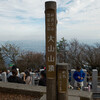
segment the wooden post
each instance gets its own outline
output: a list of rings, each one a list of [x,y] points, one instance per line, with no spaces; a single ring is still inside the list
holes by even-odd
[[[57,65],[57,77],[58,89],[57,87],[58,92],[57,96],[57,100],[68,100],[68,64],[64,63],[60,63],[58,64]]]
[[[56,100],[56,26],[57,22],[56,13],[56,2],[52,1],[47,1],[49,2],[45,2],[45,20],[46,28],[45,26],[46,36],[46,67],[47,67],[46,69],[47,73],[46,71],[47,75],[47,100]]]

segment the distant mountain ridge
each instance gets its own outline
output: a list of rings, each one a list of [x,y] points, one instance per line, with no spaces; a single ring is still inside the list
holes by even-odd
[[[45,40],[41,41],[43,40],[36,41],[32,40],[18,40],[20,41],[16,40],[18,41],[0,41],[0,47],[2,44],[9,43],[15,44],[20,47],[21,50],[31,51],[38,52],[43,52],[44,54],[45,50]],[[91,40],[79,40],[80,43],[86,43],[84,44],[94,45],[96,43],[100,43],[100,40],[96,39],[98,40],[93,39],[95,40],[89,39]]]
[[[22,40],[24,41],[0,41],[0,48],[1,46],[2,45],[6,43],[9,43],[14,44],[20,47],[21,50],[29,51],[38,52],[43,52],[44,54],[45,50],[45,42],[43,41],[30,41],[26,40],[28,41]]]

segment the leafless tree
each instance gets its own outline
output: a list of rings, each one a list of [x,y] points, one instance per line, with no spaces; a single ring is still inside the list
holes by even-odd
[[[3,44],[1,48],[1,52],[2,54],[4,59],[9,59],[12,63],[16,64],[16,61],[20,53],[19,47],[17,45],[13,44],[6,43],[4,46]]]
[[[5,62],[2,56],[1,49],[0,47],[0,69],[1,71],[6,70],[5,63]]]
[[[40,53],[32,52],[29,51],[27,52],[22,53],[18,60],[17,59],[17,64],[21,71],[23,71],[27,69],[29,67],[34,68],[32,69],[36,69],[40,67],[45,64],[44,54],[42,53]]]
[[[82,45],[83,44],[81,44],[76,40],[74,39],[73,41],[69,42],[69,45],[68,45],[66,54],[68,59],[67,58],[68,63],[70,63],[73,68],[76,68],[78,66],[84,67],[84,63],[83,59],[84,49]]]
[[[63,38],[64,39],[60,39],[62,40],[57,43],[60,45],[57,45],[58,50],[56,51],[58,51],[57,54],[57,58],[60,58],[60,61],[58,62],[66,61],[67,64],[68,62],[71,66],[71,68],[77,68],[75,67],[80,66],[84,68],[84,66],[87,66],[93,68],[91,69],[96,68],[100,69],[100,44],[98,43],[97,43],[94,45],[90,45],[79,43],[78,40],[74,39],[70,41],[65,42],[67,41]],[[64,57],[65,56],[67,57]],[[67,60],[64,60],[65,59]]]
[[[99,68],[100,70],[100,44],[96,44],[93,46],[86,45],[84,46],[85,50],[84,48],[85,52],[84,55],[84,59],[88,64],[90,66],[93,68]]]

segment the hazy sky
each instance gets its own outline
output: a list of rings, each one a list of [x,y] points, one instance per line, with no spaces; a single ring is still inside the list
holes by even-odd
[[[47,0],[0,0],[0,40],[44,40],[45,38],[45,21],[44,17],[45,17],[44,11],[45,7],[45,1],[49,1]],[[58,28],[57,30],[58,38],[59,39],[63,37],[64,37],[67,39],[77,38],[79,40],[84,40],[82,41],[89,40],[99,40],[100,38],[100,0],[54,0],[57,1],[57,10]]]

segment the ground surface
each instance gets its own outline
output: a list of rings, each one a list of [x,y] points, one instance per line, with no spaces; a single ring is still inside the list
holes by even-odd
[[[75,97],[69,96],[68,100],[80,100],[80,98],[79,97]],[[45,95],[39,100],[46,100],[46,95]]]

